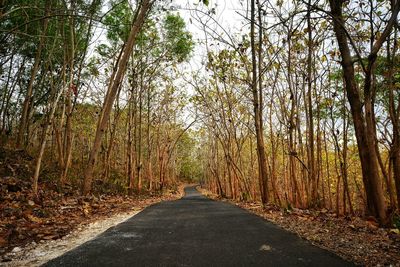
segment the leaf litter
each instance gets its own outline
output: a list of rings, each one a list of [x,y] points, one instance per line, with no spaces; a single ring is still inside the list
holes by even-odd
[[[273,206],[268,206],[264,208],[259,202],[249,202],[237,201],[229,199],[223,199],[205,189],[199,188],[202,193],[211,198],[223,201],[228,201],[261,217],[275,224],[288,231],[295,233],[302,238],[321,248],[328,250],[347,260],[363,266],[400,266],[400,235],[397,229],[389,229],[379,228],[377,223],[373,218],[349,217],[338,217],[333,213],[325,209],[319,210],[305,210],[297,209],[287,210]]]
[[[77,190],[67,189],[60,193],[52,189],[50,184],[41,184],[42,190],[37,198],[33,195],[28,181],[11,177],[2,177],[0,181],[0,266],[38,266],[89,240],[102,232],[136,214],[144,208],[157,202],[176,199],[182,196],[182,186],[176,191],[168,191],[164,194],[150,194],[145,192],[139,195],[128,195],[106,194],[95,196],[82,197]]]

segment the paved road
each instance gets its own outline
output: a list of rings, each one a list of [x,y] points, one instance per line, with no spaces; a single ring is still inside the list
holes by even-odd
[[[96,238],[49,262],[44,266],[213,266],[353,266],[329,252],[318,248],[290,233],[281,229],[257,216],[230,204],[210,200],[201,195],[194,187],[185,188],[186,196],[180,200],[164,202],[149,207],[130,219],[108,230]]]

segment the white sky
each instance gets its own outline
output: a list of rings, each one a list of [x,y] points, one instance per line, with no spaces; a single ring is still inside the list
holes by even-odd
[[[216,12],[211,16],[218,22],[219,26],[211,20],[206,24],[220,34],[223,34],[224,30],[230,33],[238,33],[243,26],[242,24],[244,20],[238,13],[244,14],[246,7],[246,1],[234,0],[210,0],[209,6],[199,3],[199,0],[173,0],[173,5],[179,13],[185,19],[187,29],[192,33],[196,46],[193,56],[190,62],[193,69],[201,68],[201,62],[206,54],[205,43],[204,45],[205,35],[202,26],[197,20],[196,17],[203,17],[203,22],[209,18],[203,13],[213,10]],[[241,6],[240,2],[244,2],[244,7]]]
[[[226,39],[226,33],[238,33],[243,26],[242,23],[244,22],[243,17],[237,13],[245,14],[245,11],[241,11],[246,8],[246,6],[242,7],[240,4],[240,0],[210,0],[208,7],[196,0],[173,0],[171,4],[173,10],[176,10],[186,22],[186,28],[192,33],[195,44],[195,48],[191,59],[188,64],[183,64],[181,65],[183,75],[190,79],[191,72],[199,72],[206,76],[205,69],[201,62],[206,62],[207,51],[205,43],[205,35],[202,24],[198,21],[200,17],[202,23],[207,22],[208,31],[214,30],[224,38]],[[182,117],[186,124],[194,120],[194,111],[191,107],[187,107]],[[175,82],[177,86],[185,86],[186,92],[190,95],[194,93],[194,89],[182,79],[179,79]],[[210,11],[214,11],[216,13],[212,15],[212,20],[206,13]],[[209,43],[212,38],[208,35]],[[243,5],[247,5],[245,0]]]
[[[244,20],[242,15],[245,15],[246,11],[247,0],[211,0],[208,6],[198,2],[201,0],[171,0],[170,7],[174,11],[178,12],[185,21],[187,30],[188,30],[192,33],[195,44],[195,49],[189,63],[183,63],[180,68],[185,75],[190,75],[191,71],[199,71],[205,75],[205,70],[202,63],[207,55],[205,44],[205,34],[200,23],[197,21],[199,17],[203,17],[202,22],[208,20],[207,26],[219,33],[226,39],[226,32],[234,34],[240,32],[243,27]],[[97,25],[90,49],[89,55],[93,55],[95,47],[101,43],[108,43],[106,36],[106,29],[100,25]],[[181,79],[176,80],[176,86],[185,86],[189,95],[193,93],[193,89]],[[219,23],[217,24],[204,14],[212,10],[216,13],[211,15],[213,19]],[[110,7],[106,3],[103,8],[103,12],[107,12]],[[102,96],[100,96],[99,101],[101,101]],[[187,117],[187,113],[182,117]],[[210,35],[208,38],[211,41]]]

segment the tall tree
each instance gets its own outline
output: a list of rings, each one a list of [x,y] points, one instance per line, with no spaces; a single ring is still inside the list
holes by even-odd
[[[257,150],[259,169],[259,180],[261,196],[261,200],[263,204],[267,204],[269,200],[268,183],[268,172],[266,160],[265,148],[263,132],[262,105],[261,101],[260,96],[262,96],[262,82],[258,82],[259,79],[261,79],[261,73],[257,74],[258,72],[257,58],[256,56],[257,52],[255,38],[256,13],[255,0],[251,0],[251,8],[250,31],[251,53],[252,75],[251,85],[251,89],[253,97],[254,121],[256,135],[257,145]],[[260,25],[260,40],[262,40],[262,31]],[[261,42],[259,42],[258,49],[261,50]],[[261,15],[261,12],[258,14]],[[261,61],[261,58],[258,59]]]
[[[97,161],[98,152],[101,145],[101,141],[107,126],[107,125],[115,98],[123,78],[126,70],[128,61],[131,55],[137,36],[154,1],[148,0],[143,0],[143,2],[138,5],[136,15],[129,34],[128,39],[121,49],[121,57],[117,63],[117,67],[112,76],[113,77],[110,81],[100,117],[98,123],[94,142],[90,152],[89,161],[84,173],[83,194],[87,194],[91,191],[94,168]]]
[[[367,65],[362,67],[365,75],[363,89],[361,93],[355,78],[354,62],[349,45],[349,38],[343,14],[343,7],[344,1],[339,1],[329,0],[330,5],[334,29],[342,59],[341,63],[345,82],[345,87],[350,105],[355,129],[358,148],[362,168],[363,180],[367,198],[367,208],[369,213],[377,217],[382,225],[387,225],[389,222],[384,195],[380,179],[377,158],[377,152],[375,148],[376,138],[374,112],[374,103],[372,79],[375,70],[377,55],[387,37],[388,37],[397,20],[397,16],[400,9],[400,1],[397,1],[392,11],[392,14],[383,32],[373,45],[367,59]],[[361,65],[363,59],[359,58]]]

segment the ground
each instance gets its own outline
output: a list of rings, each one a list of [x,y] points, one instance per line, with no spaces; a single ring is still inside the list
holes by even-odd
[[[34,201],[29,196],[29,182],[10,177],[1,179],[0,226],[0,248],[1,258],[0,265],[19,266],[26,266],[26,261],[15,261],[31,257],[37,260],[29,263],[30,267],[38,263],[42,263],[65,252],[86,241],[112,226],[132,216],[149,205],[165,200],[178,199],[180,194],[134,196],[102,195],[95,197],[81,197],[76,194],[57,193],[53,190],[48,190],[39,201]],[[307,240],[320,247],[331,251],[345,259],[360,265],[400,266],[400,236],[396,230],[379,228],[373,220],[368,220],[357,217],[342,217],[338,218],[333,214],[325,210],[315,211],[294,209],[289,211],[273,207],[262,208],[259,203],[251,202],[234,202],[230,200],[223,199],[250,211]],[[266,243],[261,245],[259,249],[264,250],[271,250],[271,245]],[[203,190],[207,194],[214,199],[218,197]]]
[[[10,254],[4,255],[14,250],[14,252],[21,250],[26,246],[44,241],[59,240],[72,232],[89,224],[113,217],[118,214],[127,212],[131,213],[142,209],[147,206],[163,200],[169,200],[181,197],[179,189],[174,191],[168,190],[162,193],[151,193],[144,191],[140,193],[128,195],[115,191],[103,192],[97,189],[92,195],[84,197],[80,194],[79,185],[69,182],[62,187],[59,186],[55,177],[57,168],[52,167],[51,164],[45,164],[41,176],[38,195],[34,195],[31,189],[31,179],[35,161],[29,154],[22,150],[10,150],[0,147],[0,263],[10,261],[16,255]],[[96,180],[93,188],[96,189],[96,183],[103,182]]]
[[[203,196],[193,186],[185,189],[186,193],[185,197],[179,200],[162,202],[148,207],[138,214],[124,222],[108,230],[94,239],[45,264],[44,266],[322,266],[354,266],[349,262],[344,260],[332,253],[314,246],[308,242],[289,232],[259,217],[229,203],[211,200]]]
[[[76,229],[71,231],[70,233],[59,239],[53,240],[40,240],[39,243],[33,242],[23,247],[14,247],[13,251],[5,255],[3,259],[8,259],[0,263],[0,266],[17,267],[31,266],[30,267],[40,266],[52,259],[55,258],[84,243],[95,237],[108,229],[122,222],[138,213],[142,209],[138,209],[127,212],[118,213],[108,218],[98,218],[98,220],[88,224],[80,224]]]
[[[163,194],[124,195],[106,194],[96,196],[82,197],[78,191],[71,190],[60,193],[47,187],[46,193],[41,193],[38,200],[32,195],[29,182],[11,177],[0,179],[1,196],[0,209],[0,264],[12,261],[35,248],[37,244],[44,243],[58,242],[72,233],[76,233],[81,236],[81,231],[89,225],[97,224],[104,221],[110,221],[110,224],[105,223],[110,227],[120,222],[119,217],[127,214],[130,216],[148,206],[161,201],[176,199],[182,197],[179,191],[168,191]],[[72,248],[69,243],[65,246]],[[53,245],[50,249],[56,249]],[[100,227],[103,231],[107,229]]]
[[[221,199],[216,195],[205,189],[200,189],[204,194],[211,198],[230,202],[255,214],[266,219],[287,230],[294,233],[320,247],[329,250],[346,259],[359,265],[368,266],[400,266],[400,235],[397,229],[389,229],[379,228],[377,223],[372,218],[350,217],[338,217],[333,213],[323,210],[303,210],[297,209],[287,210],[271,206],[263,208],[261,204],[257,202],[251,202],[235,201],[228,199]]]

